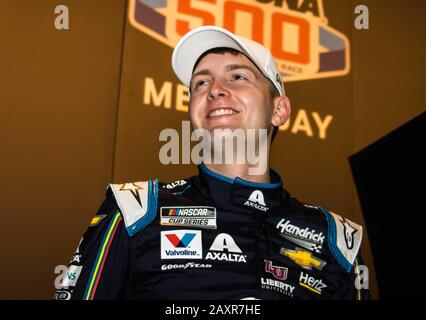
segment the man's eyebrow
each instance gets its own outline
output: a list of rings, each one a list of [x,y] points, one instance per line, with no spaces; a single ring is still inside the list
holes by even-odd
[[[197,72],[192,75],[192,78],[195,78],[196,76],[203,75],[209,75],[212,73],[207,69],[203,69]]]
[[[226,73],[227,72],[228,72],[239,69],[244,69],[248,70],[253,73],[256,78],[259,78],[258,75],[254,69],[247,65],[241,64],[228,64],[230,65],[226,65],[224,69]],[[211,75],[211,71],[207,69],[203,69],[197,72],[192,75],[192,78],[194,78],[201,75]]]
[[[254,69],[247,65],[243,64],[230,64],[225,67],[225,71],[227,72],[232,71],[238,69],[244,69],[248,70],[253,73],[253,75],[257,78],[259,78],[258,75]]]

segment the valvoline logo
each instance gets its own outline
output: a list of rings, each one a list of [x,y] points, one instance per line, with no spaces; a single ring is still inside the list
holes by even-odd
[[[185,248],[189,245],[196,235],[195,233],[185,233],[181,239],[175,234],[173,233],[171,234],[167,234],[165,235],[170,242],[172,243],[175,248]]]
[[[153,38],[173,48],[184,34],[194,28],[204,25],[214,25],[222,27],[231,31],[238,35],[253,39],[269,48],[276,60],[282,76],[286,82],[340,76],[348,74],[350,70],[350,46],[348,38],[338,31],[328,26],[328,20],[324,13],[322,0],[130,0],[128,15],[131,25]]]
[[[161,232],[161,259],[202,259],[202,234],[200,230],[185,230],[170,230]]]

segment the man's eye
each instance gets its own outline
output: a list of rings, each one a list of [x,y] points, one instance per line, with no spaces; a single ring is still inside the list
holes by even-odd
[[[207,83],[207,80],[199,80],[195,82],[194,88],[197,88]]]
[[[246,80],[248,79],[244,76],[240,74],[234,74],[232,77],[233,80]]]

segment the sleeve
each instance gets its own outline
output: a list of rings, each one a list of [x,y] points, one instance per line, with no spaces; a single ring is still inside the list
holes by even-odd
[[[355,264],[353,272],[354,283],[355,293],[354,300],[370,300],[369,276],[368,268],[363,262],[362,256],[360,252],[355,261]]]
[[[361,256],[361,245],[363,234],[363,227],[341,216],[326,209],[319,207],[320,211],[325,215],[328,225],[328,243],[330,250],[338,263],[343,268],[342,273],[337,282],[340,289],[336,292],[336,299],[354,300],[362,300],[369,299],[370,295],[369,291],[368,268],[363,264]]]
[[[355,260],[353,267],[346,277],[341,277],[341,281],[340,286],[342,289],[338,298],[340,300],[355,300],[359,301],[364,300],[370,300],[369,279],[368,267],[363,264],[363,260],[360,252]]]
[[[125,228],[122,216],[113,196],[108,195],[108,190],[106,199],[103,203],[97,213],[93,218],[87,230],[84,234],[77,249],[70,262],[67,270],[64,274],[59,288],[56,292],[54,298],[58,300],[71,300],[117,299],[124,298],[125,295],[128,276],[129,244],[129,236]]]

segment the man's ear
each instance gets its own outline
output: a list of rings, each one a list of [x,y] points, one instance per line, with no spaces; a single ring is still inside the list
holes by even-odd
[[[278,127],[286,123],[290,116],[291,112],[291,104],[289,99],[285,96],[274,97],[274,109],[272,117],[271,122],[272,125]]]

